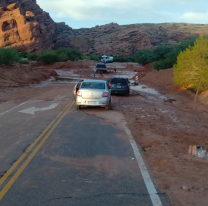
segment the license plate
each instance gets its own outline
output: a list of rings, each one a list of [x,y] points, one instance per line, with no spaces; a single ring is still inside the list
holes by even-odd
[[[98,103],[95,101],[88,101],[88,104],[91,105],[96,105]]]
[[[121,88],[121,86],[117,86],[117,88]]]

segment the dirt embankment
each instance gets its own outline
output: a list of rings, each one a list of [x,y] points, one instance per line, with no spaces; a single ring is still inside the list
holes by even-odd
[[[31,84],[36,84],[42,81],[50,78],[51,76],[56,77],[57,77],[57,73],[53,70],[49,70],[43,67],[40,67],[36,65],[31,64],[27,65],[16,63],[14,63],[14,64],[6,66],[1,66],[0,69],[0,87],[19,87]]]

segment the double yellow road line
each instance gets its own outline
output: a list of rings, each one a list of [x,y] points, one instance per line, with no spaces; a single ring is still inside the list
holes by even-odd
[[[27,166],[40,149],[45,142],[58,125],[63,118],[65,116],[72,106],[74,102],[71,102],[66,105],[66,106],[57,116],[46,128],[38,137],[27,149],[20,157],[4,175],[0,180],[0,186],[3,184],[12,173],[19,165],[25,158],[27,155],[28,157],[27,158],[19,168],[17,171],[11,178],[5,186],[0,192],[0,202],[2,199],[14,183]],[[31,151],[36,145],[36,147],[31,153]]]

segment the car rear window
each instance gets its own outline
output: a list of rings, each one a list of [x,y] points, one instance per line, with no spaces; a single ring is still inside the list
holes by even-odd
[[[81,86],[81,88],[88,89],[105,89],[105,83],[95,82],[83,82]]]
[[[100,68],[106,68],[106,65],[102,64],[103,65],[99,64],[95,67]]]
[[[127,80],[123,78],[113,78],[112,80],[111,78],[111,83],[114,84],[121,83],[122,84],[126,84],[127,82]]]

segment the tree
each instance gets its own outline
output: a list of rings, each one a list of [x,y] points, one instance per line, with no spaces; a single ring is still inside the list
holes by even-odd
[[[167,57],[167,54],[171,52],[174,48],[174,46],[160,46],[152,50],[151,56],[149,58],[150,62],[153,62],[158,61],[164,59],[168,58]]]
[[[150,50],[141,50],[143,51],[139,51],[134,55],[135,61],[139,63],[140,64],[144,65],[151,62],[149,59],[152,53],[152,51]]]
[[[179,85],[185,85],[194,89],[196,92],[194,100],[194,105],[193,107],[195,111],[196,107],[196,103],[199,92],[200,92],[204,91],[208,89],[208,40],[206,37],[200,36],[195,42],[193,47],[190,47],[180,53],[177,58],[177,64],[174,65],[174,82]]]

